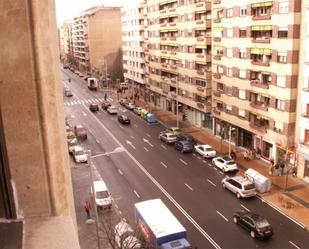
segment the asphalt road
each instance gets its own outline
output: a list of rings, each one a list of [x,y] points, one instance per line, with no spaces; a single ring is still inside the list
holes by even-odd
[[[192,245],[200,249],[213,248],[309,248],[309,234],[296,224],[266,204],[258,198],[244,199],[238,200],[234,194],[222,188],[221,181],[226,175],[217,170],[207,161],[195,154],[181,154],[171,146],[161,143],[158,138],[159,132],[165,128],[159,124],[150,125],[133,113],[118,105],[116,100],[112,100],[119,108],[118,112],[127,114],[131,119],[131,126],[124,126],[119,124],[116,116],[112,116],[102,110],[96,113],[91,113],[88,108],[89,103],[99,103],[103,101],[105,90],[93,91],[88,90],[85,81],[68,70],[63,70],[63,79],[66,86],[71,89],[74,95],[73,97],[64,99],[66,113],[70,115],[71,124],[82,124],[89,130],[89,136],[83,145],[92,151],[94,165],[97,171],[105,181],[111,192],[115,202],[122,214],[130,223],[134,225],[134,216],[133,205],[137,202],[154,198],[161,198],[188,231],[188,238]],[[274,236],[269,240],[261,241],[250,237],[249,233],[233,223],[232,218],[234,212],[240,209],[247,209],[264,215],[270,222],[274,229]],[[107,156],[101,155],[118,147],[124,147],[125,151]],[[66,81],[68,77],[72,78],[71,82]]]

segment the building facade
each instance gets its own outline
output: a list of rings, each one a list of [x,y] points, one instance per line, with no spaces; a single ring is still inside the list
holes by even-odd
[[[72,27],[72,22],[71,20],[67,20],[63,22],[63,25],[64,26],[60,27],[60,56],[61,62],[65,64],[69,63],[69,55],[71,50],[73,49],[71,43],[72,45],[72,35],[71,31]]]
[[[214,0],[212,6],[212,65],[213,79],[212,83],[213,95],[214,134],[225,139],[230,139],[235,145],[256,150],[261,153],[262,158],[268,160],[273,157],[277,161],[289,160],[290,163],[294,163],[294,133],[295,129],[299,49],[301,0],[291,1],[286,0],[274,1],[254,1],[250,0],[230,1]]]
[[[174,0],[166,1],[150,0],[144,3],[144,44],[146,63],[146,76],[148,92],[147,96],[148,100],[156,106],[165,110],[178,114],[178,120],[184,119],[199,127],[203,127],[212,128],[211,115],[211,9],[211,2],[203,0],[189,1],[180,1]]]
[[[297,145],[297,154],[296,158],[297,166],[297,176],[303,178],[309,182],[309,10],[308,12],[309,5],[309,1],[303,1],[302,5],[301,37],[300,52],[299,68],[298,95],[297,112],[296,133],[295,141]]]
[[[120,7],[94,7],[84,11],[79,16],[74,18],[72,40],[73,38],[73,53],[75,68],[84,74],[88,73],[99,77],[102,76],[109,77],[114,80],[123,78],[122,63],[122,52],[121,29],[121,14]]]
[[[143,94],[145,89],[145,58],[143,44],[144,29],[143,22],[143,17],[142,0],[138,1],[134,1],[128,5],[124,6],[122,9],[122,13],[123,51],[123,59],[124,77],[125,81],[132,84],[136,94]]]

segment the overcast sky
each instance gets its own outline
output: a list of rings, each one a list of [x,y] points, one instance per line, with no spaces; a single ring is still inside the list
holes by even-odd
[[[58,27],[62,26],[64,20],[71,19],[74,17],[79,15],[82,11],[94,6],[100,5],[109,6],[120,6],[124,5],[124,4],[135,0],[55,0],[56,4],[57,25]]]

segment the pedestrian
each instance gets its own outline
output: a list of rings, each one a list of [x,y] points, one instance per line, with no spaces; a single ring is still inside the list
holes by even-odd
[[[232,150],[230,154],[231,158],[235,161],[236,161],[236,155],[235,151]]]
[[[280,171],[281,177],[283,175],[284,171],[284,169],[285,165],[282,161],[279,166],[280,167]]]
[[[87,215],[87,219],[90,219],[91,218],[90,213],[91,206],[89,202],[87,201],[86,200],[84,207],[85,211]]]
[[[272,156],[270,159],[270,163],[269,174],[270,176],[273,175],[274,163],[275,165],[274,159]]]
[[[104,97],[105,102],[107,99],[107,94],[105,92]]]
[[[71,78],[68,78],[68,82],[71,82]]]

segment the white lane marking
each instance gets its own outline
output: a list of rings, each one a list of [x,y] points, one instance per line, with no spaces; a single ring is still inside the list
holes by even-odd
[[[126,140],[126,143],[129,145],[134,149],[136,149],[134,145],[133,145],[131,141]]]
[[[131,135],[130,137],[133,139],[134,139],[134,136]]]
[[[201,161],[204,163],[207,163],[207,161],[205,160]]]
[[[193,191],[193,188],[189,185],[186,183],[185,182],[185,186],[188,188],[192,191]]]
[[[107,127],[103,125],[99,119],[94,115],[93,116],[93,117],[98,123],[109,135],[120,147],[124,148],[124,150],[131,159],[141,170],[160,191],[171,201],[174,205],[191,223],[213,246],[213,247],[217,249],[221,249],[221,248],[216,242],[192,217],[162,186],[143,166],[127,149],[123,147],[122,143],[115,137]],[[86,109],[87,109],[85,105],[84,107]]]
[[[145,147],[144,146],[144,150],[148,152],[149,150]]]
[[[143,141],[152,147],[155,147],[148,141],[150,140],[148,140],[144,138],[143,137]]]
[[[81,104],[81,101],[80,100],[76,101],[80,104]]]
[[[166,150],[168,149],[163,145],[161,145],[162,148]]]
[[[199,156],[196,157],[200,160],[203,159]]]
[[[125,128],[121,125],[118,126],[123,129]]]
[[[241,207],[245,209],[246,211],[250,212],[250,210],[243,205],[241,203]]]
[[[83,116],[87,116],[88,115],[84,112],[82,112],[83,114]]]
[[[99,103],[99,100],[97,99],[93,100],[97,103]]]
[[[100,143],[100,141],[96,139],[96,142],[99,143]]]
[[[299,247],[294,243],[291,241],[288,242],[296,248],[299,249],[301,248]]]
[[[218,211],[216,211],[227,223],[229,221],[225,216]]]
[[[166,168],[167,168],[167,165],[165,163],[161,162],[159,163]]]
[[[138,127],[138,125],[134,124],[134,127]]]
[[[197,157],[198,156],[194,153],[193,152],[193,156]]]
[[[146,132],[146,137],[147,135],[150,139],[151,137],[151,135],[147,133]]]
[[[218,172],[223,175],[224,173],[221,171]]]
[[[216,187],[216,184],[211,181],[212,180],[207,179],[208,182],[215,187]]]
[[[122,175],[123,175],[123,173],[119,168],[118,170],[119,174]]]
[[[136,190],[134,190],[135,195],[139,198],[140,198],[140,197]]]
[[[189,164],[180,158],[179,160],[184,164],[187,165]]]

